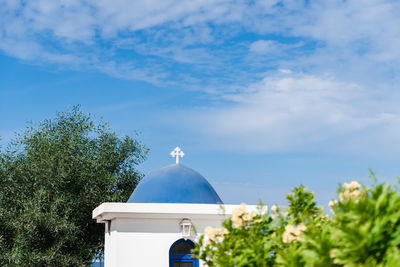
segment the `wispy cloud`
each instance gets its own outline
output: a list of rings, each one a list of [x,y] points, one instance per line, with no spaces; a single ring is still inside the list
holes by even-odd
[[[233,83],[238,82],[236,78],[243,69],[247,71],[245,79],[252,83],[257,75],[273,67],[287,67],[293,64],[302,71],[313,69],[336,72],[334,66],[342,64],[340,69],[346,72],[358,67],[378,64],[378,73],[385,74],[398,70],[398,64],[392,64],[400,58],[400,36],[398,12],[400,8],[398,3],[391,1],[306,1],[273,0],[267,1],[216,0],[183,2],[174,0],[164,1],[149,0],[145,1],[93,1],[89,0],[59,1],[41,0],[24,2],[20,1],[2,0],[0,11],[0,49],[7,54],[36,63],[43,62],[84,67],[99,70],[110,69],[102,65],[114,65],[116,70],[122,70],[119,76],[131,79],[157,80],[144,75],[126,75],[128,65],[133,73],[143,72],[142,68],[159,69],[157,76],[166,77],[165,83],[173,79],[172,69],[204,81],[203,85],[216,76],[229,76]],[[301,43],[301,51],[287,51]],[[265,58],[261,54],[275,54],[275,58]],[[248,57],[249,52],[257,53],[259,57]],[[364,71],[373,72],[369,68]]]

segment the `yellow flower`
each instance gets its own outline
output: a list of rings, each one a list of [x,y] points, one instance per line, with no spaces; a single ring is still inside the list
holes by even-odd
[[[271,207],[271,211],[277,212],[279,209],[280,208],[276,205],[272,205]]]

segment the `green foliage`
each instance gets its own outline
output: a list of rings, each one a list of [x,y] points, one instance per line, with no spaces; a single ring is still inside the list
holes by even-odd
[[[224,238],[224,242],[220,242],[217,240],[210,240],[211,244],[200,250],[200,246],[196,245],[195,253],[198,253],[200,258],[206,261],[209,267],[218,266],[269,266],[269,264],[273,262],[274,256],[271,252],[272,252],[271,244],[272,222],[271,218],[263,217],[257,215],[254,221],[261,220],[257,223],[253,222],[243,227],[235,227],[231,219],[229,219],[223,223],[223,227],[230,233],[225,235],[220,236]],[[199,242],[203,243],[204,235]]]
[[[90,116],[83,113],[78,105],[68,112],[58,113],[54,120],[47,120],[37,125],[31,125],[8,146],[0,155],[0,266],[86,266],[103,247],[104,226],[96,223],[91,217],[92,210],[103,202],[126,201],[142,176],[136,170],[136,165],[143,161],[147,153],[147,149],[130,137],[119,138],[115,133],[111,132],[107,124],[103,122],[97,123]]]
[[[377,184],[372,189],[364,187],[361,191],[363,196],[355,201],[341,201],[335,208],[335,216],[333,221],[333,225],[336,230],[332,236],[332,240],[340,240],[335,249],[331,252],[335,259],[335,262],[348,266],[357,266],[361,265],[368,266],[387,266],[388,262],[393,261],[393,256],[397,255],[400,247],[400,195],[388,184]],[[400,261],[398,261],[397,266],[400,266]]]
[[[289,214],[294,220],[295,224],[302,222],[306,220],[312,216],[317,214],[319,212],[320,208],[317,207],[314,201],[314,193],[307,190],[307,187],[301,185],[297,188],[293,189],[292,193],[287,194],[286,198],[289,204],[287,210]]]
[[[248,212],[239,212],[242,221],[236,224],[231,221],[237,221],[237,211],[233,213],[232,218],[225,221],[222,230],[216,231],[224,234],[210,235],[206,232],[198,241],[195,251],[197,257],[203,260],[210,266],[316,266],[320,267],[331,266],[400,266],[400,196],[397,187],[393,187],[389,184],[378,184],[374,176],[375,185],[371,188],[362,186],[355,182],[349,184],[345,183],[338,191],[338,196],[340,200],[331,202],[332,212],[331,216],[324,214],[322,208],[316,206],[313,193],[303,186],[294,189],[287,197],[288,203],[287,207],[272,206],[270,213],[261,213],[249,220]]]

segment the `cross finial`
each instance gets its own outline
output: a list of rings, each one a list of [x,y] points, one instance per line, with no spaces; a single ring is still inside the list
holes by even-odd
[[[176,147],[170,154],[171,156],[176,158],[176,164],[179,164],[179,157],[183,157],[184,156],[184,152],[178,147]]]

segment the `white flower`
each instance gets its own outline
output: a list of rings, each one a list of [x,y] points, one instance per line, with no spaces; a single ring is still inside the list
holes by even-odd
[[[228,233],[228,230],[225,228],[220,228],[206,227],[204,231],[205,235],[205,243],[206,245],[210,245],[212,240],[217,240],[220,238],[222,239],[218,241],[222,241],[224,235]]]
[[[352,191],[360,188],[362,186],[356,181],[352,181],[349,185],[349,190]]]
[[[344,201],[349,199],[349,191],[346,190],[346,191],[341,192],[339,195],[339,197],[340,201]]]
[[[295,240],[296,240],[296,236],[294,235],[295,229],[296,228],[292,225],[288,225],[285,227],[285,231],[282,236],[282,239],[284,243],[290,243]]]
[[[329,202],[328,206],[332,208],[338,204],[338,201],[337,200],[333,200]]]
[[[344,190],[339,194],[339,197],[340,201],[345,201],[351,199],[355,200],[357,201],[361,194],[360,190],[358,189],[362,186],[356,181],[353,181],[349,183],[344,183],[343,186]]]
[[[254,223],[261,223],[263,220],[259,218],[259,219],[254,220]]]
[[[303,224],[301,224],[297,226],[296,229],[296,233],[300,234],[302,232],[306,230],[308,228]]]
[[[350,183],[346,183],[346,181],[343,185],[343,188],[347,190],[352,191],[360,188],[362,186],[356,181],[351,181]]]
[[[228,229],[224,228],[221,228],[221,234],[224,235],[228,234],[229,233]]]
[[[246,222],[251,221],[252,218],[251,217],[249,213],[245,213],[242,217],[242,219]]]
[[[354,190],[356,191],[353,191],[349,194],[351,198],[355,199],[359,197],[361,194],[362,193],[358,190]]]
[[[303,241],[303,238],[302,233],[308,228],[303,224],[301,224],[296,227],[296,231],[295,233],[298,241]]]
[[[282,241],[285,243],[290,243],[296,240],[298,241],[302,241],[303,240],[302,233],[308,228],[303,224],[301,224],[296,227],[295,227],[292,225],[288,225],[285,227],[285,231],[282,236]]]
[[[234,223],[236,227],[240,227],[244,225],[244,218],[243,218],[246,213],[247,215],[246,208],[246,204],[244,203],[242,203],[240,208],[234,209],[232,212],[232,216],[231,218]]]
[[[253,219],[256,215],[257,214],[253,211],[254,212],[246,213],[242,216],[242,219],[247,222],[249,222],[253,220]]]
[[[351,189],[350,188],[350,184],[349,184],[346,182],[345,182],[342,187],[347,190]]]
[[[239,208],[233,210],[231,219],[234,223],[236,227],[240,227],[250,222],[257,216],[256,212],[253,211],[249,213],[249,212],[246,211],[246,204],[244,203],[242,203]]]
[[[276,205],[272,205],[271,207],[271,211],[277,212],[279,209],[280,208]]]
[[[271,218],[274,219],[278,218],[279,216],[279,214],[278,214],[274,213],[276,214],[271,214]]]
[[[211,239],[215,239],[218,233],[219,232],[217,228],[210,227],[206,227],[205,231],[204,232],[206,236],[207,234],[207,237]]]

